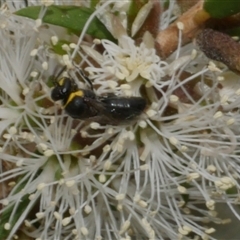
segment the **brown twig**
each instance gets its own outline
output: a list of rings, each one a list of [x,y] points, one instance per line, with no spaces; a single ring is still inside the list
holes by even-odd
[[[160,54],[161,57],[164,58],[168,57],[170,54],[176,50],[178,45],[179,39],[179,29],[177,25],[177,23],[181,22],[182,23],[184,27],[182,31],[182,45],[183,45],[189,42],[195,37],[197,33],[204,23],[208,20],[210,16],[203,10],[203,2],[204,1],[200,0],[192,7],[186,12],[182,14],[179,18],[166,29],[158,33],[157,38],[156,36],[157,49]]]

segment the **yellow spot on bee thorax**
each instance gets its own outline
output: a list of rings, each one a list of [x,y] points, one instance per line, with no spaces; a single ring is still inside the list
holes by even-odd
[[[82,90],[78,90],[78,91],[70,93],[70,94],[66,103],[64,106],[64,108],[76,97],[84,97],[84,92]]]

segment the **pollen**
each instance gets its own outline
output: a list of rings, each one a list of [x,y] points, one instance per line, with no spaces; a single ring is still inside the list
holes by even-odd
[[[95,130],[99,129],[100,128],[100,124],[96,122],[92,122],[90,125],[91,128]]]
[[[96,160],[96,156],[94,155],[90,155],[90,157],[89,158],[91,162],[97,161]]]
[[[24,160],[23,159],[19,159],[16,163],[16,166],[21,167],[23,164]]]
[[[62,218],[60,214],[59,213],[55,211],[54,214],[54,216],[57,220],[61,220]]]
[[[70,43],[69,46],[70,48],[74,49],[78,46],[74,43]]]
[[[139,126],[144,129],[145,127],[146,129],[147,125],[146,121],[142,120],[139,122]]]
[[[117,194],[115,197],[116,200],[120,201],[124,199],[125,199],[125,194]]]
[[[208,67],[209,70],[213,72],[220,72],[221,74],[222,70],[218,68],[217,67],[212,61],[211,61],[210,60]]]
[[[223,104],[227,104],[228,99],[229,101],[229,96],[225,95],[221,98],[221,103]]]
[[[191,58],[192,60],[196,58],[197,54],[197,50],[195,49],[193,49],[191,53]]]
[[[73,229],[72,232],[73,235],[77,235],[77,229]]]
[[[43,152],[44,156],[49,157],[53,155],[54,155],[54,151],[51,149],[49,149],[45,151],[44,150],[44,154]]]
[[[32,71],[30,74],[30,76],[34,78],[38,76],[38,72],[36,71]]]
[[[175,103],[179,101],[179,100],[178,96],[174,95],[171,95],[169,99],[171,103]]]
[[[111,150],[111,146],[108,144],[103,147],[103,152],[105,152],[105,153],[110,151]]]
[[[220,111],[219,111],[215,113],[213,117],[214,119],[221,118],[223,115],[224,114]]]
[[[43,143],[39,143],[37,146],[43,151],[45,151],[49,148],[48,147],[47,145]]]
[[[9,134],[3,134],[3,138],[6,139],[11,139],[13,137]]]
[[[104,174],[100,174],[99,177],[99,182],[103,183],[106,182],[106,176]]]
[[[80,229],[82,234],[85,236],[87,236],[89,233],[86,227],[81,227]]]
[[[216,167],[213,165],[208,165],[207,167],[207,171],[212,172],[212,173],[216,171]]]
[[[103,166],[104,170],[108,171],[111,167],[112,166],[112,162],[108,160],[104,163],[104,168]]]
[[[41,191],[46,185],[45,183],[41,183],[37,186],[37,190]]]
[[[76,211],[77,210],[73,207],[69,209],[69,213],[70,215],[74,215]]]
[[[145,208],[148,206],[147,202],[142,200],[141,200],[137,202],[140,207]]]
[[[144,164],[140,166],[140,170],[143,171],[145,171],[149,169],[149,165],[148,164]]]
[[[122,234],[127,231],[127,230],[130,226],[130,221],[128,220],[126,221],[122,224],[120,231],[120,234]]]
[[[127,84],[121,84],[121,86],[120,86],[122,90],[130,90],[131,89],[131,85]]]
[[[151,118],[152,117],[156,115],[158,113],[154,110],[152,109],[148,109],[150,110],[147,110],[146,114]]]
[[[87,138],[88,136],[88,132],[83,130],[81,130],[80,133],[82,138]]]
[[[199,178],[200,176],[200,174],[198,173],[190,173],[187,178],[188,181],[191,181]]]
[[[179,192],[183,194],[187,193],[187,189],[186,188],[182,186],[178,186],[178,188],[177,188]]]
[[[32,56],[32,57],[37,55],[38,51],[38,49],[34,49],[30,52],[30,56]]]
[[[120,211],[124,210],[123,209],[123,208],[122,204],[118,204],[117,206],[117,210]]]
[[[210,234],[214,233],[216,230],[213,228],[208,228],[210,229],[207,229],[206,228],[205,233]]]
[[[36,196],[35,194],[31,194],[31,196],[30,194],[28,199],[30,200],[34,200]]]
[[[36,216],[38,219],[42,219],[45,215],[45,213],[43,212],[38,212],[37,214],[36,212]]]
[[[177,138],[173,137],[170,137],[169,140],[172,145],[177,146],[179,142]]]
[[[24,223],[26,227],[31,227],[32,225],[30,221],[26,220],[25,219]]]
[[[185,153],[186,152],[188,151],[188,147],[184,145],[180,147],[181,152]]]
[[[135,138],[135,136],[133,132],[132,131],[128,131],[128,136],[129,140],[133,141]]]
[[[145,85],[146,88],[149,88],[153,86],[153,85],[149,80]]]
[[[236,185],[235,184],[235,183],[231,178],[227,177],[223,177],[219,180],[215,181],[215,186],[220,189],[222,190],[226,190],[231,188]]]
[[[89,205],[86,205],[84,208],[84,212],[87,214],[91,213],[92,209]]]
[[[52,5],[53,3],[54,5],[54,0],[41,0],[41,4],[47,7]]]
[[[58,42],[59,40],[57,36],[52,36],[51,39],[52,44],[55,46]]]
[[[67,44],[63,44],[62,47],[62,49],[68,52],[69,50],[70,52],[70,48]]]
[[[42,66],[43,70],[48,70],[48,63],[46,61],[42,63]]]
[[[178,232],[183,235],[184,235],[184,236],[189,234],[189,231],[186,230],[181,227],[179,229],[178,227]]]
[[[5,231],[6,230],[10,230],[11,226],[10,223],[5,223],[4,226]]]
[[[232,125],[235,123],[235,119],[233,118],[232,118],[228,119],[229,120],[225,123],[229,126]]]
[[[94,38],[96,39],[93,40],[94,44],[98,44],[97,45],[101,44],[101,40],[99,39]]]
[[[215,208],[215,201],[214,200],[210,200],[206,202],[206,205],[209,210],[214,210]]]
[[[72,64],[70,60],[68,55],[66,53],[65,56],[64,54],[62,58],[64,63],[70,70],[72,68]]]
[[[42,24],[42,19],[36,19],[35,22],[35,28],[37,28],[41,26]]]
[[[181,22],[177,22],[177,26],[179,30],[183,30],[184,28],[184,24]]]
[[[62,224],[63,226],[67,226],[71,221],[71,217],[67,217],[62,220]]]
[[[68,180],[70,181],[66,181],[65,184],[67,187],[71,187],[75,185],[76,181],[74,180]]]
[[[225,77],[223,76],[218,76],[217,79],[219,81],[224,81],[225,79]]]
[[[10,133],[8,134],[15,135],[17,132],[17,128],[13,126],[11,127],[10,127],[8,131]]]

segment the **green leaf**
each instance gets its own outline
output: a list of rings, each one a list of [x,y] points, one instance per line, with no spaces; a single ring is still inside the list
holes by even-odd
[[[206,11],[210,14],[211,17],[216,18],[222,18],[230,16],[239,12],[240,12],[240,0],[205,0],[203,8]]]
[[[91,8],[95,8],[95,7],[99,2],[101,0],[91,0],[90,5]]]
[[[94,11],[93,9],[83,7],[71,6],[57,6],[53,5],[48,7],[42,19],[43,22],[46,23],[64,27],[78,35],[80,34],[89,18]],[[91,35],[93,37],[101,39],[105,39],[114,40],[113,36],[110,33],[107,29],[96,16],[91,22],[87,30],[87,34]],[[42,8],[41,6],[33,6],[18,10],[15,14],[33,19],[38,19],[40,15]]]
[[[236,28],[227,29],[226,32],[228,35],[232,36],[236,36],[240,37],[240,27],[236,27]]]
[[[65,44],[69,45],[70,43],[69,41],[63,40],[59,40],[56,45],[52,45],[52,49],[56,54],[63,55],[67,53],[67,51],[63,50],[62,46]]]
[[[226,190],[226,193],[230,195],[233,195],[234,193],[234,195],[238,193],[238,189],[234,186],[231,188]]]
[[[13,218],[11,222],[9,222],[9,219],[13,210],[14,206],[15,205],[11,205],[5,209],[4,210],[1,215],[0,228],[0,233],[1,239],[3,239],[7,238],[11,229],[10,230],[6,230],[4,227],[4,226],[6,223],[10,223],[10,226],[13,227],[21,216],[23,212],[24,212],[28,205],[30,201],[28,197],[30,196],[26,195],[21,199],[21,200],[18,205],[17,210],[16,210]]]

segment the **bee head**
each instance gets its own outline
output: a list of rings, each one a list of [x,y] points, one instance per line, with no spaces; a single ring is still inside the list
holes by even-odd
[[[53,89],[51,93],[51,97],[53,101],[63,100],[67,98],[68,98],[69,94],[71,93],[73,88],[73,84],[70,78],[64,77],[58,81],[57,80],[56,85]]]

